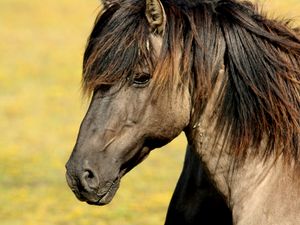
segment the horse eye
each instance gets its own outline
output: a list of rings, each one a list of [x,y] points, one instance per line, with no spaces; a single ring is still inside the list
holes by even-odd
[[[151,75],[146,73],[138,73],[140,74],[136,74],[133,78],[132,81],[134,85],[139,86],[143,86],[147,84],[150,80],[151,79]]]

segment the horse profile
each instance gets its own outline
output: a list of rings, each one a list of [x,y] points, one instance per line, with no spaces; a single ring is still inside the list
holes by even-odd
[[[183,175],[192,178],[204,167],[205,178],[209,183],[209,187],[214,187],[232,213],[233,223],[240,225],[283,225],[300,224],[300,158],[299,153],[300,138],[300,35],[298,29],[290,26],[288,21],[272,20],[261,14],[252,3],[232,0],[114,0],[104,1],[105,9],[96,20],[94,28],[89,38],[83,60],[83,89],[86,94],[92,96],[90,106],[81,126],[75,147],[66,166],[68,183],[78,199],[97,205],[109,204],[116,192],[122,177],[145,158],[153,149],[163,146],[184,131],[188,141],[188,150],[191,154],[190,160],[186,160]],[[168,214],[172,212],[172,206],[183,201],[177,199],[176,191],[187,195],[182,182],[178,182]],[[222,200],[218,198],[217,205],[222,204]],[[189,168],[189,162],[193,163],[193,168]],[[220,212],[227,209],[222,206]]]

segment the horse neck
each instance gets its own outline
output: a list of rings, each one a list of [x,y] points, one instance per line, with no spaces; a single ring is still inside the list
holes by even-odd
[[[263,160],[263,156],[249,156],[242,163],[237,163],[236,157],[224,143],[226,135],[222,133],[217,139],[215,129],[216,119],[212,116],[216,114],[216,104],[218,96],[224,76],[224,71],[221,71],[213,92],[197,124],[192,125],[191,132],[187,132],[187,137],[192,146],[200,156],[218,190],[223,194],[233,212],[233,217],[236,224],[298,224],[300,220],[300,183],[298,177],[291,168],[293,166],[286,166],[282,157],[277,158],[270,156],[267,160]],[[264,149],[264,140],[260,146]]]

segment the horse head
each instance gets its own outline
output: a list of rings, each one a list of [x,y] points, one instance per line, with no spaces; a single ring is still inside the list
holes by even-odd
[[[166,24],[166,17],[163,6],[159,0],[148,0],[144,2],[139,0],[133,5],[121,5],[117,3],[108,1],[104,4],[107,8],[96,24],[88,43],[84,59],[84,79],[83,84],[85,89],[91,92],[92,96],[90,105],[81,125],[76,144],[69,160],[66,165],[67,171],[66,175],[69,186],[80,200],[85,201],[91,204],[102,205],[110,202],[118,189],[121,177],[143,160],[153,149],[164,145],[179,135],[188,124],[190,119],[190,106],[191,102],[188,85],[180,79],[173,81],[172,85],[160,87],[160,74],[164,67],[156,68],[163,50],[163,37]],[[137,18],[141,21],[130,19],[130,15],[136,15],[140,13],[140,9],[144,9],[142,14]],[[131,26],[136,30],[130,31]]]

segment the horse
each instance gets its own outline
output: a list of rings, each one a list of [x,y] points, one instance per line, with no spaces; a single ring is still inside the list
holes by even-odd
[[[300,224],[299,138],[300,124],[300,36],[298,28],[292,26],[288,20],[270,19],[257,9],[250,1],[225,0],[112,0],[104,1],[105,9],[97,18],[87,44],[83,59],[83,92],[91,98],[90,106],[82,122],[74,149],[66,165],[66,176],[68,184],[79,200],[96,205],[105,205],[111,201],[119,187],[121,178],[138,164],[142,162],[152,150],[161,147],[175,138],[183,131],[186,136],[193,161],[198,157],[209,181],[224,200],[232,215],[233,224],[242,225],[258,224],[271,225]],[[181,201],[176,198],[171,205]],[[187,169],[187,176],[194,177]]]

